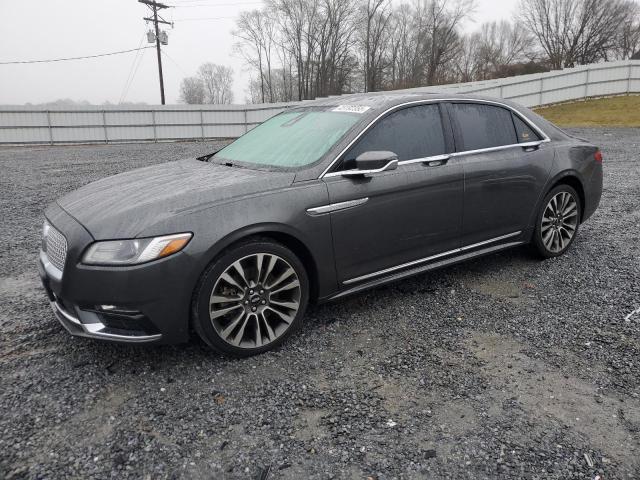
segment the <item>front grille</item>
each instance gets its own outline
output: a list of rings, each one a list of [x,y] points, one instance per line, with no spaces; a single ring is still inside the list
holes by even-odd
[[[57,230],[50,225],[45,241],[46,253],[52,265],[61,271],[64,269],[67,252],[67,242],[65,237]]]

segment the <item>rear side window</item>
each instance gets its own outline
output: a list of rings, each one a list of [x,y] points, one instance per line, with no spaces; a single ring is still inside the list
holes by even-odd
[[[519,143],[523,143],[532,142],[536,141],[541,140],[540,136],[530,127],[517,115],[513,114],[513,119]]]
[[[451,105],[453,114],[452,119],[457,128],[457,132],[462,136],[458,150],[464,151],[475,150],[519,143],[516,134],[510,111],[500,107],[481,104],[468,104],[458,103]]]
[[[343,163],[343,169],[353,168],[353,160],[362,153],[369,151],[389,151],[397,153],[399,161],[415,159],[445,154],[446,150],[445,137],[438,104],[430,104],[406,108],[392,113],[375,124],[351,149],[347,154]]]

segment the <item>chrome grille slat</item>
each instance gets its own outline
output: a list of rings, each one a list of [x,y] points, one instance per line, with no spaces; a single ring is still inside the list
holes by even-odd
[[[67,239],[57,230],[52,225],[49,229],[46,239],[46,254],[51,264],[61,271],[63,271],[66,259],[67,251]]]

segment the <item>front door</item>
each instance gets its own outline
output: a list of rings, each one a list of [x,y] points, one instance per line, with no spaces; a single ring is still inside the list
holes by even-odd
[[[343,157],[337,169],[325,177],[331,204],[344,207],[331,212],[331,218],[336,266],[340,283],[346,286],[381,277],[388,273],[408,267],[407,263],[420,262],[432,255],[458,248],[462,217],[463,173],[459,159],[445,157],[453,148],[451,136],[443,127],[439,104],[425,104],[396,110],[380,120],[365,133]],[[398,155],[399,165],[397,169],[366,178],[341,176],[340,171],[352,168],[354,159],[365,151],[392,151]]]

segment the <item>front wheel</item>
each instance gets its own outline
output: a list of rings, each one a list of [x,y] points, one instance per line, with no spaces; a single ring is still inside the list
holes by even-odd
[[[249,356],[275,348],[300,327],[309,298],[309,282],[304,266],[295,254],[282,245],[266,239],[256,239],[237,246],[229,250],[211,264],[205,272],[196,291],[193,306],[193,325],[203,340],[217,351],[237,356]]]
[[[575,239],[579,226],[582,209],[580,199],[575,189],[568,185],[559,185],[551,190],[543,200],[541,211],[538,213],[534,235],[533,244],[540,255],[544,258],[556,257],[565,253]]]

